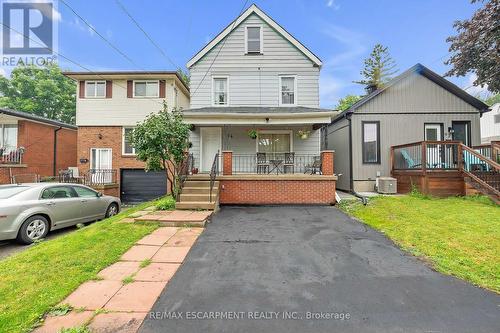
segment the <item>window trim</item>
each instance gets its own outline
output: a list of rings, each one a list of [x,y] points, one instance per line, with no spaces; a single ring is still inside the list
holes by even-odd
[[[297,106],[298,93],[297,84],[297,75],[295,74],[280,74],[279,77],[279,85],[278,89],[279,95],[279,106]],[[294,78],[294,103],[292,104],[283,104],[282,101],[282,79],[285,78]]]
[[[225,107],[229,106],[230,100],[229,88],[230,86],[230,79],[228,75],[214,75],[213,77],[212,75],[211,95],[211,105],[215,107]],[[226,79],[226,93],[227,99],[226,104],[216,104],[215,101],[215,83],[214,85],[215,79]]]
[[[111,165],[109,170],[113,170],[112,169],[113,161],[113,150],[112,148],[102,147],[91,147],[90,149],[89,164],[91,170],[92,168],[93,161],[92,154],[92,150],[97,150],[95,151],[102,150],[109,150],[110,152],[110,159]],[[107,170],[109,169],[101,169],[103,170]],[[94,169],[97,170],[102,170],[100,169]]]
[[[263,26],[259,24],[251,24],[245,26],[245,55],[260,55],[264,54],[263,45]],[[258,52],[249,52],[248,49],[248,28],[259,28],[260,30],[260,51]]]
[[[440,126],[441,136],[438,140],[439,141],[444,141],[444,125],[443,123],[435,122],[436,123],[430,122],[425,122],[424,125],[424,140],[426,140],[426,126],[429,125],[435,125]]]
[[[293,130],[259,130],[257,131],[256,146],[256,153],[260,151],[258,151],[259,141],[259,134],[288,134],[290,137],[290,152],[294,152],[293,147],[294,142],[293,137],[294,139]]]
[[[107,81],[105,80],[85,80],[85,96],[83,97],[90,99],[105,99],[107,95],[106,93],[107,91]],[[99,83],[104,83],[104,95],[102,96],[97,96],[97,84]],[[94,85],[94,96],[88,96],[87,91],[87,84],[89,83],[93,83]]]
[[[132,94],[133,98],[143,98],[141,99],[148,98],[160,98],[160,80],[149,80],[145,79],[147,80],[133,80],[132,87]],[[146,83],[146,86],[148,82],[153,83],[151,82],[155,82],[157,85],[157,90],[156,95],[152,96],[138,96],[135,94],[136,90],[135,87],[136,83]],[[147,87],[146,87],[146,91],[147,91]]]
[[[128,129],[134,129],[134,127],[130,126],[126,126],[122,127],[122,155],[125,156],[136,156],[136,152],[134,147],[132,147],[132,153],[126,153],[125,150],[125,130]]]
[[[362,121],[361,124],[361,130],[362,138],[361,142],[362,148],[362,164],[375,164],[380,165],[381,163],[380,148],[380,121]],[[377,128],[377,159],[375,162],[365,161],[365,141],[364,143],[365,136],[364,125],[366,124],[376,124]]]
[[[19,134],[19,124],[17,123],[4,123],[0,124],[0,148],[8,148],[5,144],[4,140],[5,136],[5,126],[15,126],[16,128],[16,134],[15,145],[13,148],[17,149],[18,148]],[[9,153],[8,151],[4,151],[4,154],[8,154]]]

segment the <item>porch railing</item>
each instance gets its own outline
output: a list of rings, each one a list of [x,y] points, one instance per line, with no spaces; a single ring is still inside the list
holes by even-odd
[[[72,183],[85,185],[90,186],[99,186],[109,184],[117,184],[117,169],[91,169],[79,176],[73,175],[72,170],[63,170],[58,173],[57,181],[64,183]]]
[[[210,176],[210,187],[209,198],[209,202],[212,202],[212,195],[213,189],[215,182],[216,177],[219,173],[219,152],[217,152],[214,157],[214,159],[211,167]]]
[[[193,167],[194,163],[194,158],[192,153],[188,153],[183,161],[179,172],[179,190],[182,190],[183,187],[188,175],[192,172]]]
[[[232,154],[232,174],[281,174],[306,173],[313,174],[321,172],[321,160],[320,155],[308,154],[294,154],[293,157],[288,156],[288,161],[284,153],[272,153],[266,154],[265,159],[258,161],[256,153],[252,154]]]
[[[0,148],[0,164],[22,164],[22,158],[24,154],[25,150],[24,148],[10,149]]]

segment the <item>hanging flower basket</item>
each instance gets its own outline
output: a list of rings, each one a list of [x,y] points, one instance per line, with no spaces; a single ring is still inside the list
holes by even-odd
[[[297,133],[298,137],[303,140],[308,139],[309,135],[310,135],[310,131],[306,130],[299,130]]]
[[[253,129],[249,129],[251,130],[248,130],[247,135],[252,139],[256,139],[257,137],[257,130]]]

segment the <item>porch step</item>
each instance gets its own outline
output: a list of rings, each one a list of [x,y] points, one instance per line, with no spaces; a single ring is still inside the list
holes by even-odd
[[[194,194],[190,193],[188,194],[183,192],[180,196],[180,202],[210,202],[210,194],[208,193],[198,194]],[[212,201],[215,201],[217,198],[217,193],[212,193]]]
[[[183,187],[185,188],[190,187],[202,187],[209,188],[210,186],[210,182],[208,179],[207,181],[201,180],[188,180],[190,179],[186,180]],[[219,186],[219,182],[215,180],[214,184],[214,188]]]
[[[186,187],[184,186],[182,190],[182,194],[209,194],[210,192],[210,187]],[[217,194],[218,192],[218,187],[215,187],[215,185],[212,191],[213,194]]]
[[[487,196],[491,198],[496,204],[500,205],[500,197],[495,193],[489,189],[483,186],[471,178],[467,176],[464,177],[465,189],[465,194],[468,195],[482,194]]]
[[[182,202],[182,201],[176,203],[176,209],[180,209],[185,210],[194,209],[194,210],[198,209],[202,209],[213,210],[217,207],[217,203],[215,202],[209,203],[211,202],[205,201],[198,202],[194,201],[188,202]]]
[[[195,175],[189,175],[187,178],[187,180],[210,180],[210,175],[208,174],[197,174]]]

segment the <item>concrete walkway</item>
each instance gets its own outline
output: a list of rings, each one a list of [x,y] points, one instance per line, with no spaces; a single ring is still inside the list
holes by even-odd
[[[223,207],[199,238],[181,267],[165,289],[139,330],[144,333],[157,332],[345,332],[500,332],[500,296],[455,278],[437,273],[414,257],[404,253],[382,234],[348,217],[335,207]]]

